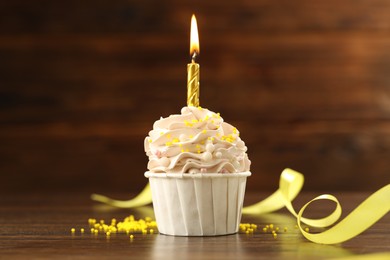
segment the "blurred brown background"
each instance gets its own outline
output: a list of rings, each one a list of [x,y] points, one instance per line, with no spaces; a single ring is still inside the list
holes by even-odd
[[[156,118],[176,113],[186,104],[186,65],[189,61],[189,31],[191,13],[197,14],[201,49],[201,105],[221,114],[224,119],[238,128],[249,149],[253,175],[249,180],[248,191],[271,191],[276,189],[280,173],[286,166],[301,171],[306,175],[305,190],[375,190],[388,183],[390,176],[390,0],[273,1],[269,0],[217,1],[94,1],[42,1],[0,1],[0,157],[1,191],[56,191],[133,192],[139,190],[147,181],[143,176],[147,162],[142,143]]]

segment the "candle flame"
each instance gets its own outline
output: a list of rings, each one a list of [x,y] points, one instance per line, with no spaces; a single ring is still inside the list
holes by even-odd
[[[193,60],[200,52],[199,44],[199,40],[197,24],[196,18],[194,14],[193,14],[191,19],[191,23],[190,40],[190,54]]]

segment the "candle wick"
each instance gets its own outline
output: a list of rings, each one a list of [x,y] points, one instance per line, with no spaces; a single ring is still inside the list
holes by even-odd
[[[192,56],[192,63],[195,63],[198,56],[197,52],[195,50]]]

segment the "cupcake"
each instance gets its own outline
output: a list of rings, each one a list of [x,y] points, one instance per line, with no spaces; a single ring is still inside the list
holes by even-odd
[[[243,203],[247,176],[250,176],[250,161],[247,155],[247,148],[241,139],[237,129],[223,120],[219,113],[215,113],[205,108],[189,106],[183,108],[180,114],[162,118],[154,123],[153,128],[145,139],[145,151],[149,159],[148,170],[145,175],[149,180],[151,186],[154,210],[159,231],[163,234],[181,236],[211,236],[231,234],[238,232]]]

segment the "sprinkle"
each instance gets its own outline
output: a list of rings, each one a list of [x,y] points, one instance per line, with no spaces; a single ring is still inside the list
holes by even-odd
[[[207,130],[205,129],[203,130],[202,131],[203,134],[207,133]]]
[[[149,231],[150,234],[153,234],[154,232],[153,228],[152,230],[151,228]]]
[[[193,139],[193,135],[189,135],[190,140],[192,137]]]
[[[177,143],[181,141],[177,138],[174,138],[172,141],[172,143]]]
[[[84,233],[85,232],[84,228],[81,228],[80,231],[82,233]]]
[[[167,134],[167,136],[165,136],[169,139],[171,139],[171,134]]]
[[[277,238],[277,234],[275,233],[273,233],[274,240],[275,239]]]
[[[166,144],[165,145],[169,147],[170,146],[172,145],[172,142],[166,142]]]
[[[152,143],[153,142],[151,138],[149,138],[148,141],[150,143]]]
[[[71,232],[74,233],[75,233],[75,228],[71,228]]]
[[[284,227],[284,232],[287,232],[288,228],[286,227]]]
[[[309,228],[307,226],[305,229],[306,232],[309,232]]]
[[[134,239],[134,235],[130,235],[130,238],[131,240]]]
[[[110,236],[110,232],[109,231],[105,233],[107,234],[105,235]]]
[[[269,228],[273,229],[275,227],[273,226],[275,225],[271,224],[270,223]]]
[[[185,125],[190,127],[194,125],[190,123],[186,120],[184,120],[184,123]]]

